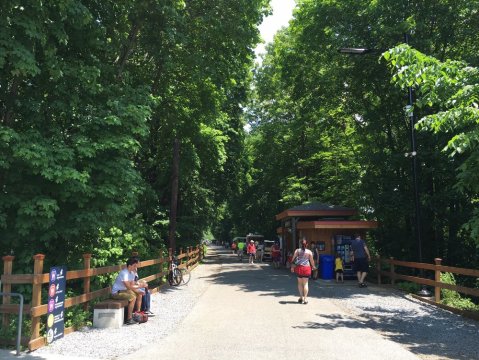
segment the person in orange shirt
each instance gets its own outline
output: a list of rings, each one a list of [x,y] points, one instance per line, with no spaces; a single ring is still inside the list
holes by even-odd
[[[252,264],[254,263],[254,259],[256,254],[256,247],[253,240],[250,240],[250,241],[247,246],[247,253],[249,257],[249,263]]]

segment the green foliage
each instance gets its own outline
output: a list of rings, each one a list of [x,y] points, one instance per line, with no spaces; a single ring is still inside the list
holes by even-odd
[[[431,97],[424,101],[420,95],[415,113],[420,118],[434,114],[445,102],[440,101],[442,95],[451,94],[449,104],[460,103],[473,107],[475,70],[461,71],[461,63],[479,64],[479,46],[470,29],[477,27],[478,3],[459,3],[448,0],[440,3],[422,2],[410,7],[407,1],[321,1],[305,0],[298,2],[291,25],[277,34],[261,64],[254,72],[254,84],[245,116],[252,128],[247,137],[240,191],[233,195],[227,208],[232,216],[224,216],[224,223],[239,234],[257,230],[270,236],[276,235],[275,215],[292,205],[311,200],[358,208],[365,218],[378,220],[381,225],[374,233],[377,251],[383,255],[412,260],[417,259],[414,192],[410,158],[403,155],[411,152],[409,119],[404,110],[407,100],[407,91],[393,85],[385,63],[378,60],[379,52],[402,43],[406,32],[410,34],[410,45],[434,56],[457,69],[434,65],[437,69],[444,70],[449,79],[445,81],[438,72],[435,79],[424,73],[409,71],[415,56],[404,54],[396,63],[397,79],[404,85],[427,84]],[[477,190],[471,186],[477,183],[477,157],[465,158],[466,153],[452,157],[441,151],[452,139],[448,132],[416,132],[419,172],[418,181],[422,230],[423,260],[428,262],[438,256],[449,263],[475,266],[478,261],[474,232],[477,227]],[[473,145],[477,128],[472,120],[461,124],[458,114],[451,114],[464,129],[453,142],[462,149]],[[373,50],[364,56],[340,54],[338,48],[361,47]],[[460,181],[455,177],[456,169],[466,169]],[[472,135],[466,140],[462,133]],[[444,122],[447,129],[451,119]]]
[[[399,282],[401,283],[397,283],[397,287],[403,291],[407,292],[408,293],[417,293],[420,289],[420,285],[415,283],[409,282]]]
[[[18,333],[18,315],[13,315],[9,315],[9,321],[6,326],[0,327],[0,337],[3,339],[8,339],[15,340]],[[28,337],[31,333],[31,320],[24,317],[22,327],[22,336]]]
[[[14,253],[19,268],[30,268],[32,253],[46,253],[48,262],[56,263],[60,258],[71,267],[76,267],[83,252],[93,252],[95,265],[121,263],[132,249],[140,251],[142,257],[151,257],[164,249],[164,242],[168,235],[171,177],[172,142],[176,138],[181,140],[180,181],[178,227],[179,246],[197,244],[204,230],[213,226],[224,208],[225,196],[236,190],[235,182],[241,169],[236,168],[237,154],[241,153],[243,133],[240,104],[245,102],[255,44],[259,41],[258,25],[269,10],[268,0],[221,0],[209,2],[176,0],[141,2],[57,1],[53,3],[33,1],[21,6],[15,0],[6,0],[0,6],[0,143],[0,253]]]
[[[425,116],[420,120],[417,126],[419,130],[444,135],[442,142],[443,151],[448,153],[450,159],[456,163],[454,188],[465,196],[472,213],[463,225],[463,229],[470,233],[472,239],[477,239],[479,234],[479,216],[476,207],[479,191],[477,168],[479,156],[479,92],[479,69],[468,65],[461,61],[447,60],[442,62],[431,56],[426,55],[406,45],[400,45],[382,54],[393,71],[392,81],[403,89],[409,86],[417,87],[418,99],[416,103],[417,108],[432,107],[432,113]]]
[[[446,305],[451,306],[458,309],[464,310],[468,310],[479,311],[479,306],[474,303],[471,299],[462,297],[459,293],[453,290],[445,289],[441,289],[441,302]],[[441,282],[452,285],[456,285],[456,280],[453,274],[445,272],[447,273],[441,273]]]
[[[85,311],[80,305],[71,307],[66,310],[65,319],[65,327],[69,327],[73,326],[77,330],[84,326],[92,326],[92,313],[89,311]]]

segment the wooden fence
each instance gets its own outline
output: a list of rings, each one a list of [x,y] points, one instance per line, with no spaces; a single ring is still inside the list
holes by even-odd
[[[37,349],[45,345],[45,338],[40,334],[41,316],[47,315],[47,304],[42,304],[42,291],[48,291],[43,285],[49,283],[49,273],[44,273],[43,266],[45,255],[38,254],[33,256],[34,262],[33,274],[13,274],[13,266],[14,256],[6,256],[2,258],[4,265],[3,274],[1,278],[4,293],[12,293],[12,285],[27,284],[32,285],[32,296],[31,303],[24,305],[23,312],[31,316],[31,338],[21,338],[21,343],[31,350]],[[74,297],[66,298],[64,304],[65,308],[83,304],[84,309],[88,311],[91,300],[109,298],[111,290],[110,286],[94,291],[90,290],[91,277],[120,271],[126,265],[118,265],[95,268],[90,267],[91,254],[83,254],[83,269],[67,271],[66,278],[68,290],[68,281],[83,279],[82,294]],[[172,251],[170,248],[168,256],[143,261],[139,263],[139,268],[157,266],[154,274],[142,279],[152,284],[156,281],[158,286],[150,288],[151,293],[157,292],[165,283],[164,279],[168,274],[170,264],[172,260]],[[177,258],[181,267],[195,268],[203,257],[202,246],[190,247],[184,252],[182,248]],[[18,314],[19,305],[11,303],[10,296],[3,296],[3,302],[0,306],[0,312],[2,316],[2,324],[4,328],[8,326],[10,314]],[[65,335],[75,331],[73,327],[65,328]],[[135,252],[132,256],[137,255]]]
[[[447,289],[475,297],[479,297],[479,289],[450,284],[441,282],[441,273],[446,272],[452,273],[456,275],[464,275],[479,278],[479,270],[441,265],[442,259],[438,258],[435,259],[435,264],[431,264],[396,260],[393,258],[386,259],[378,257],[376,262],[377,278],[378,285],[382,283],[382,277],[385,276],[389,278],[392,285],[394,285],[397,280],[403,280],[423,285],[426,285],[434,287],[434,299],[436,303],[440,303],[441,297],[441,289]],[[397,272],[397,267],[409,268],[430,271],[434,272],[434,280],[429,278],[406,275]],[[384,264],[388,264],[388,271],[382,270]]]

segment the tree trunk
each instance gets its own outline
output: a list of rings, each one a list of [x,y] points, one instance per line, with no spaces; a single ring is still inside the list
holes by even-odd
[[[172,166],[171,189],[171,197],[170,218],[169,241],[169,246],[175,253],[176,246],[175,242],[176,224],[178,197],[179,171],[179,161],[180,157],[179,152],[180,146],[180,142],[178,138],[175,138],[173,148],[173,161]]]

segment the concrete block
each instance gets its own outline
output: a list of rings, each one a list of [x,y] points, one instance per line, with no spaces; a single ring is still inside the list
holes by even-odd
[[[93,327],[98,328],[119,328],[123,326],[124,320],[124,308],[119,309],[94,309]]]

